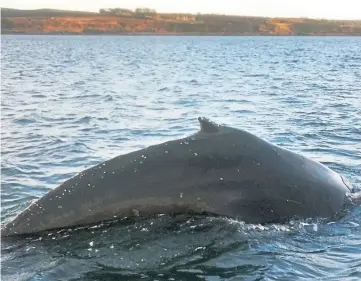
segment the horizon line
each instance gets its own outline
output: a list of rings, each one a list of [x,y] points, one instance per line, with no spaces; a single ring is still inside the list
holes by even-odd
[[[213,13],[205,13],[199,12],[195,13],[189,12],[169,12],[171,11],[163,12],[159,12],[155,9],[157,14],[185,14],[198,15],[196,14],[205,15],[210,15],[233,16],[244,17],[267,18],[273,18],[296,19],[306,19],[317,20],[340,21],[361,21],[361,17],[352,19],[338,18],[316,17],[298,16],[300,17],[284,16],[269,16],[247,15],[235,14]],[[96,11],[92,10],[76,9],[71,9],[62,10],[64,9],[45,8],[47,7],[42,8],[28,9],[23,9],[7,7],[0,7],[1,10],[5,9],[9,9],[23,11],[49,10],[58,11],[64,11],[73,12],[71,11],[80,12],[86,12],[91,13],[100,14],[99,10],[102,9],[117,9],[115,8],[130,10],[134,12],[136,8],[134,9],[115,7],[100,8]],[[145,8],[143,7],[137,7],[140,8]]]

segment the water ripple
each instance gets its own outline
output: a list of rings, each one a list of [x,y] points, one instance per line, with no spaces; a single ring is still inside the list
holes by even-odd
[[[2,223],[12,218],[36,199],[76,173],[111,157],[163,141],[181,137],[196,131],[198,127],[197,116],[207,116],[218,122],[247,130],[265,139],[320,161],[348,177],[355,187],[361,187],[361,39],[356,37],[201,37],[184,37],[6,36],[2,37],[1,68],[2,74],[1,149]],[[161,216],[145,220],[123,221],[112,224],[50,233],[42,238],[2,242],[2,279],[7,280],[141,280],[289,280],[293,279],[356,280],[361,278],[361,209],[357,208],[337,222],[306,221],[280,225],[248,225],[238,221],[215,218],[198,218]]]

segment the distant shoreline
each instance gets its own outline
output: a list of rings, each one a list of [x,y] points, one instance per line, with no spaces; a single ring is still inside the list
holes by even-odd
[[[120,36],[361,36],[361,20],[330,20],[299,18],[276,18],[202,14],[157,13],[153,10],[141,11],[134,11],[123,9],[103,9],[98,13],[44,9],[36,10],[21,10],[1,8],[1,34],[26,35],[97,35]]]

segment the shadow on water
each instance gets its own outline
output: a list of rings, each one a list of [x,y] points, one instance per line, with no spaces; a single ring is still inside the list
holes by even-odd
[[[47,232],[40,235],[2,238],[2,280],[26,280],[30,281],[47,280],[91,281],[110,280],[232,280],[237,277],[243,280],[262,280],[270,275],[280,274],[280,268],[286,269],[288,264],[297,262],[295,258],[305,259],[309,255],[324,255],[329,249],[323,245],[325,239],[330,240],[329,233],[333,232],[334,237],[341,235],[334,226],[336,222],[314,221],[292,221],[286,225],[272,224],[267,226],[247,224],[234,220],[218,217],[180,215],[175,216],[159,215],[152,218],[143,218],[121,220],[99,225]],[[296,277],[307,273],[310,278],[320,277],[323,273],[314,270],[307,260],[288,273]],[[352,235],[357,225],[344,222],[349,230],[348,236]],[[360,270],[355,269],[356,274],[361,274]],[[349,214],[348,221],[354,216]],[[18,269],[14,275],[14,268]]]
[[[154,280],[204,280],[211,276],[227,279],[236,276],[251,277],[256,274],[261,276],[268,267],[267,261],[252,248],[252,244],[267,237],[285,235],[291,230],[286,227],[274,225],[268,228],[254,225],[247,225],[240,222],[218,217],[192,216],[181,215],[175,216],[161,215],[153,218],[133,220],[126,220],[89,227],[85,227],[44,233],[38,236],[11,238],[3,238],[2,253],[2,273],[4,280],[14,280],[14,268],[18,268],[16,280],[137,280],[144,278]]]

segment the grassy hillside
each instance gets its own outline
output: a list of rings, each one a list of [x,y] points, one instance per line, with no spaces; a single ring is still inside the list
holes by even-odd
[[[1,8],[1,16],[4,17],[58,17],[69,16],[73,17],[92,16],[96,16],[100,14],[98,13],[92,12],[74,11],[60,10],[48,9],[26,10],[22,10],[6,8]]]
[[[195,15],[185,14],[160,14],[144,15],[132,12],[114,13],[98,13],[75,11],[67,11],[46,9],[34,10],[20,10],[1,8],[1,33],[42,34],[111,34],[132,34],[136,33],[147,34],[192,34],[205,35],[209,34],[224,35],[361,35],[361,21],[340,21],[282,18],[270,18],[199,14]]]

